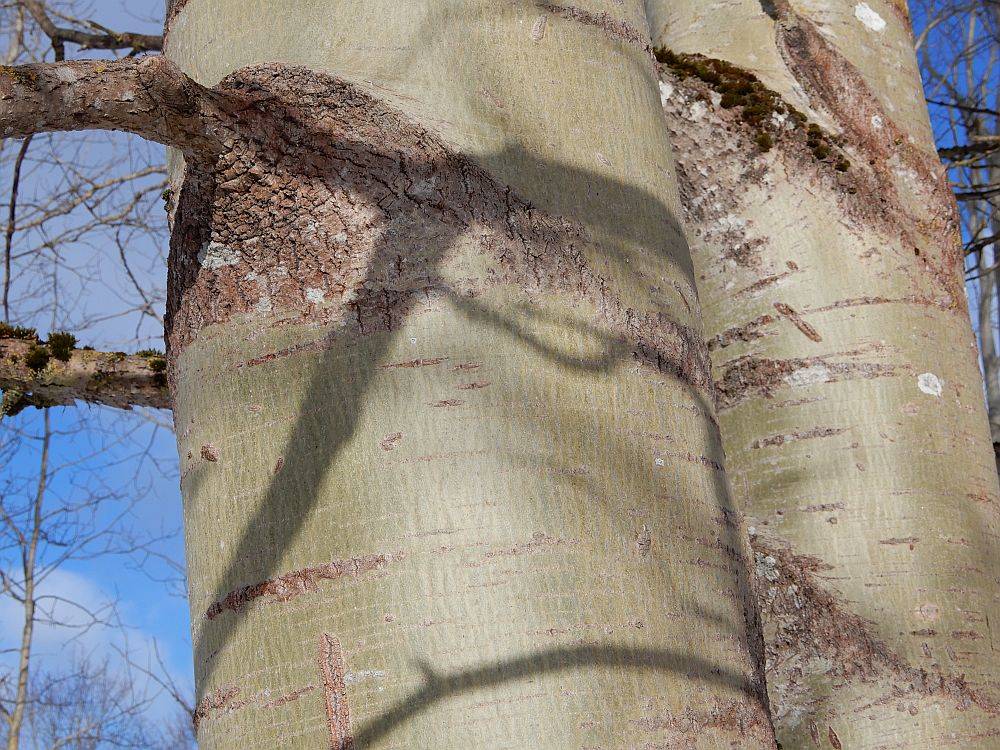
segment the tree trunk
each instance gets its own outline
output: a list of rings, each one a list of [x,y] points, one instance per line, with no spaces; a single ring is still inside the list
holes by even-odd
[[[199,706],[196,715],[201,748],[350,747],[774,747],[760,669],[759,632],[745,569],[745,531],[729,501],[689,253],[679,228],[677,192],[641,1],[623,0],[609,13],[549,4],[376,0],[358,5],[302,0],[293,6],[257,0],[189,0],[172,8],[165,53],[199,83],[218,87],[222,110],[233,117],[220,134],[222,157],[174,159],[168,341],[181,466]]]
[[[964,295],[955,208],[934,151],[903,2],[836,3],[739,0],[713,4],[660,0],[650,3],[654,44],[664,46],[661,92],[671,128],[716,385],[728,473],[751,518],[768,658],[768,683],[778,740],[792,748],[996,747],[1000,726],[995,688],[1000,672],[990,624],[1000,621],[998,605],[997,480]]]

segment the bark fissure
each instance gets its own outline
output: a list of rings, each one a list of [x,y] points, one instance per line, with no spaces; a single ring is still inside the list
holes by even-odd
[[[381,570],[393,562],[404,558],[402,551],[391,554],[378,554],[361,556],[343,560],[336,560],[325,564],[294,571],[231,591],[223,598],[212,604],[204,614],[210,621],[227,611],[238,612],[254,601],[263,598],[266,604],[285,603],[301,595],[318,590],[320,581],[332,581],[346,577],[350,578]]]

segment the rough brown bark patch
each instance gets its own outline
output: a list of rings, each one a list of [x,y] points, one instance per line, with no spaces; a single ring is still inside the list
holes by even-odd
[[[567,6],[542,2],[535,2],[539,8],[557,15],[565,19],[592,26],[602,31],[611,39],[640,49],[652,57],[652,47],[648,33],[645,33],[623,19],[616,19],[608,13],[603,11],[593,12],[574,6]],[[544,33],[544,25],[542,30],[535,41],[539,41]],[[534,29],[531,38],[536,38]]]
[[[875,703],[885,703],[905,697],[944,697],[962,710],[975,708],[991,715],[1000,714],[1000,705],[995,698],[970,687],[963,677],[915,668],[890,650],[874,633],[871,624],[851,611],[849,603],[828,589],[821,576],[829,567],[816,558],[796,554],[780,543],[756,534],[752,539],[758,580],[758,601],[767,637],[768,669],[782,689],[773,705],[777,716],[800,705],[792,696],[796,689],[806,690],[810,674],[822,673],[841,681],[879,682],[884,688],[883,696]]]
[[[342,648],[339,640],[330,634],[322,633],[320,640],[319,664],[323,683],[326,718],[331,741],[331,750],[354,750],[354,741],[344,677],[345,671]]]
[[[401,560],[404,554],[400,552],[391,555],[379,554],[362,556],[344,560],[336,560],[322,565],[294,571],[234,590],[208,608],[205,615],[209,619],[213,619],[227,610],[237,612],[258,598],[267,597],[267,603],[286,602],[308,592],[317,590],[319,582],[325,580],[335,580],[342,577],[355,577],[371,571],[381,570],[391,562]]]

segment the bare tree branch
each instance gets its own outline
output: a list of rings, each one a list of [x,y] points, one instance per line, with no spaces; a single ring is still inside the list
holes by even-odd
[[[15,160],[11,184],[11,195],[9,203],[8,221],[5,233],[4,256],[4,279],[2,297],[2,301],[4,320],[10,320],[9,296],[11,281],[11,262],[12,246],[16,223],[17,199],[22,166],[33,136],[29,136],[23,140]]]
[[[3,127],[1,137],[22,137],[41,132],[88,130],[117,130],[133,133],[150,140],[177,148],[188,156],[210,157],[220,151],[220,142],[227,138],[229,117],[221,107],[223,96],[191,80],[174,64],[161,55],[112,61],[75,61],[0,68],[0,121]]]
[[[162,36],[158,36],[125,32],[115,32],[93,22],[86,22],[95,32],[88,32],[76,29],[58,27],[50,17],[42,0],[20,0],[21,5],[26,8],[44,33],[50,38],[58,60],[63,58],[62,47],[66,41],[79,45],[83,49],[104,49],[108,50],[129,49],[135,52],[152,51],[161,51],[163,42]]]
[[[23,338],[0,338],[0,389],[5,390],[2,413],[12,414],[30,405],[39,407],[71,404],[77,400],[125,409],[135,406],[158,408],[171,408],[165,374],[166,362],[163,355],[144,353],[132,355],[77,349],[67,353],[65,361],[58,359],[36,341]]]

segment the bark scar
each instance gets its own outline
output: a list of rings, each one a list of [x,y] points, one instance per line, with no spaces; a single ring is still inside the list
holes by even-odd
[[[340,641],[335,637],[327,633],[322,633],[320,639],[319,663],[324,691],[326,719],[331,741],[331,750],[354,750],[354,740],[350,717],[346,686],[344,678],[345,671],[342,647]]]

